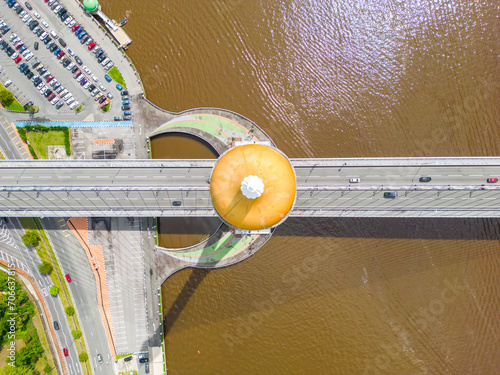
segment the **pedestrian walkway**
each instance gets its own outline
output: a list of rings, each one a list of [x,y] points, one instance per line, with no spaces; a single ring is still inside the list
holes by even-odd
[[[14,121],[15,127],[24,127],[29,126],[40,125],[48,127],[54,127],[58,126],[63,127],[133,127],[133,121],[42,121]]]

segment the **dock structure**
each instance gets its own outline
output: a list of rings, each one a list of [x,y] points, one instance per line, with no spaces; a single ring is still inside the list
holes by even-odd
[[[132,40],[116,21],[112,20],[102,12],[101,8],[97,0],[84,0],[83,5],[84,9],[89,13],[100,18],[103,22],[106,28],[113,37],[118,43],[120,48],[127,49],[128,45],[131,44]]]

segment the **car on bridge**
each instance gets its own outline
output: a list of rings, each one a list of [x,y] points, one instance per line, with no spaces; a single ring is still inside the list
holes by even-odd
[[[359,183],[360,181],[360,179],[358,178],[352,178],[348,181],[351,183]]]
[[[487,183],[494,183],[498,182],[498,178],[488,178],[487,181]]]
[[[182,202],[181,204],[181,201],[173,201],[172,204],[174,206],[181,206]]]
[[[398,194],[397,192],[384,192],[384,198],[395,198],[399,195]]]
[[[419,180],[419,182],[429,182],[431,181],[431,177],[420,177]]]

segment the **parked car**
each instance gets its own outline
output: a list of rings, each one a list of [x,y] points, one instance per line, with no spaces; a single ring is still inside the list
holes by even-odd
[[[126,95],[128,95],[128,91],[126,90],[125,90],[121,92],[122,97]]]
[[[182,205],[181,201],[173,201],[172,204],[172,206],[180,206]]]
[[[60,101],[60,102],[56,104],[55,108],[58,109],[60,109],[64,104],[64,102]]]
[[[61,38],[59,38],[59,42],[62,47],[66,47],[67,45],[65,41]]]
[[[11,80],[7,80],[4,85],[4,87],[9,87],[12,83],[12,81]]]
[[[78,56],[74,56],[74,58],[78,65],[82,65],[82,61]]]
[[[109,92],[107,92],[107,97],[110,99],[114,98],[113,97],[113,95]]]
[[[91,42],[88,46],[88,50],[92,50],[96,45],[96,44],[95,42]]]
[[[14,61],[16,64],[20,62],[22,58],[20,57],[22,56],[17,56],[14,60]]]
[[[111,78],[108,74],[104,74],[106,75],[104,76],[106,81],[111,82],[112,79]]]
[[[130,103],[131,102],[127,100],[123,100],[125,101],[122,101],[122,105],[129,105]]]
[[[40,43],[36,42],[34,44],[34,49],[37,50],[38,50],[39,44]]]

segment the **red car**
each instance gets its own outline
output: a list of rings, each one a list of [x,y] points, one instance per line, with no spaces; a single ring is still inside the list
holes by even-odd
[[[70,354],[69,353],[67,348],[63,348],[64,357],[65,355],[66,357]]]
[[[88,50],[91,50],[95,47],[96,43],[92,42],[91,42],[88,47]]]
[[[21,60],[22,59],[21,56],[17,56],[14,61],[17,65]]]
[[[72,30],[73,32],[77,30],[80,26],[78,23],[76,24],[72,27]]]
[[[65,53],[64,51],[60,51],[57,56],[57,59],[61,59],[61,56],[62,58],[65,54]]]
[[[50,76],[46,77],[46,81],[47,83],[51,81],[54,77],[53,75],[48,75]]]
[[[47,97],[48,102],[49,101],[50,101],[55,98],[56,94],[55,96],[55,93],[53,93],[51,94]]]
[[[494,183],[498,182],[498,178],[488,178],[487,181],[489,183]]]
[[[69,274],[66,274],[65,277],[68,283],[71,282],[71,278]]]

